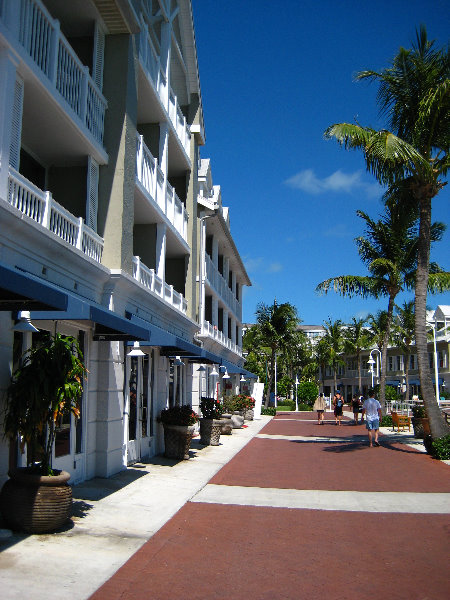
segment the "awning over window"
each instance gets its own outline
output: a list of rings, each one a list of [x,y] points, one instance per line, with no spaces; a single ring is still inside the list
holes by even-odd
[[[66,293],[53,287],[37,277],[23,270],[0,264],[0,311],[11,311],[52,310],[56,309],[61,310],[66,310],[68,303],[68,298]]]
[[[62,311],[33,311],[30,316],[32,321],[49,320],[91,321],[95,324],[93,338],[96,341],[145,341],[149,339],[149,333],[148,329],[142,327],[126,318],[119,315],[98,304],[78,298],[72,294],[68,293],[68,304],[66,310]]]

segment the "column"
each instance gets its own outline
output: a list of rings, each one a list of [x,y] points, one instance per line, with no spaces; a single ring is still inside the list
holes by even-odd
[[[165,279],[165,270],[166,248],[166,225],[163,223],[157,223],[156,248],[156,274],[164,283]]]
[[[160,59],[161,68],[166,80],[166,95],[163,99],[164,106],[167,112],[169,111],[170,82],[170,68],[171,42],[172,28],[170,23],[164,22],[161,25],[161,36]]]
[[[223,311],[223,330],[224,334],[227,339],[230,338],[230,334],[228,326],[228,318],[229,314],[227,309],[224,308]]]
[[[219,251],[217,238],[214,235],[212,242],[212,258],[213,266],[214,264],[216,271],[218,268],[218,259]]]
[[[231,339],[234,344],[237,344],[236,331],[236,319],[232,317],[231,322],[231,333],[230,337]]]
[[[212,301],[212,324],[217,330],[218,328],[218,300],[217,298],[213,296]]]
[[[229,258],[224,256],[223,261],[223,276],[225,280],[227,286],[228,286],[229,272]]]

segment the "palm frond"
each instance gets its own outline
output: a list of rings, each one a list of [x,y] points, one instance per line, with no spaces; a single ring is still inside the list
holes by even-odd
[[[339,276],[328,279],[320,283],[316,288],[316,293],[321,294],[326,294],[331,290],[343,296],[349,297],[360,296],[364,298],[369,297],[373,297],[378,298],[381,292],[379,285],[379,283],[372,278],[367,276],[358,276],[347,275],[343,276]]]
[[[450,291],[450,272],[439,272],[437,273],[430,273],[428,279],[428,291],[431,293],[441,293],[445,292]]]

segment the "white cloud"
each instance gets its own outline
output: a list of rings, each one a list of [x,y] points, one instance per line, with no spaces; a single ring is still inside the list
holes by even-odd
[[[270,263],[267,269],[268,274],[269,273],[274,273],[279,272],[284,269],[283,268],[282,264],[278,262],[274,262]]]
[[[321,179],[315,173],[313,169],[304,169],[293,176],[287,179],[284,183],[292,188],[301,190],[312,195],[319,195],[328,192],[343,192],[350,193],[363,191],[370,197],[380,196],[382,192],[382,188],[377,184],[369,184],[362,180],[362,171],[357,171],[353,173],[347,174],[339,170],[336,171],[327,177]]]

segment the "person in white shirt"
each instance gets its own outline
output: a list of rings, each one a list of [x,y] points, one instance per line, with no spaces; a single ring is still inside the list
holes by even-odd
[[[379,446],[378,438],[380,421],[382,416],[381,410],[381,406],[378,400],[375,399],[374,395],[374,390],[370,389],[368,393],[369,398],[364,401],[362,412],[362,417],[366,416],[366,428],[368,433],[369,443],[369,447]],[[375,435],[373,439],[373,431]]]

